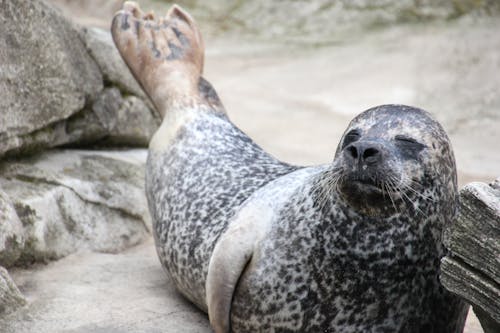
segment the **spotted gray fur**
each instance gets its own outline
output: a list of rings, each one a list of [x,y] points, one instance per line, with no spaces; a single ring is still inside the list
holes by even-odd
[[[366,111],[352,121],[341,142],[331,165],[306,168],[301,184],[281,202],[265,236],[256,244],[252,258],[240,278],[234,294],[231,309],[231,330],[238,332],[462,332],[468,307],[456,297],[445,291],[438,281],[439,262],[445,251],[441,241],[443,226],[454,221],[457,197],[455,162],[449,141],[441,126],[422,110],[398,105],[386,105]],[[266,154],[222,115],[208,112],[183,128],[173,144],[164,152],[150,152],[147,169],[147,193],[153,220],[158,253],[162,263],[180,291],[206,312],[205,286],[208,264],[215,245],[239,210],[256,200],[271,201],[281,191],[273,191],[273,186],[282,186],[289,176],[299,168],[282,163]],[[359,130],[357,140],[378,143],[386,157],[377,170],[368,175],[374,185],[391,183],[382,199],[373,200],[368,195],[362,203],[357,182],[349,168],[346,139],[351,130]],[[402,143],[395,138],[398,134],[418,139],[416,143]]]
[[[242,132],[229,122],[224,113],[200,113],[199,118],[182,128],[175,142],[164,152],[158,153],[150,150],[147,163],[146,190],[153,220],[158,254],[163,265],[180,291],[193,302],[206,311],[205,292],[205,283],[210,257],[217,240],[240,205],[256,190],[275,178],[293,171],[296,167],[280,162],[267,154]]]

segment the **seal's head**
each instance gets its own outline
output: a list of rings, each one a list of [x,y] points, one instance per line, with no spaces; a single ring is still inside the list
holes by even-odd
[[[388,216],[398,212],[402,212],[410,208],[414,211],[425,211],[422,206],[430,202],[435,203],[442,200],[455,200],[456,188],[456,176],[454,156],[447,136],[440,124],[431,117],[429,113],[416,108],[400,105],[383,105],[365,111],[352,120],[342,138],[338,147],[332,169],[335,175],[336,187],[341,196],[354,210],[363,215],[374,216]]]

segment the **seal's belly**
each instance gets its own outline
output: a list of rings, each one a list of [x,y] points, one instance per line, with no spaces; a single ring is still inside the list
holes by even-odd
[[[267,237],[256,246],[257,251],[242,275],[234,295],[231,310],[231,324],[234,332],[331,332],[339,333],[356,332],[403,332],[407,333],[440,332],[425,329],[430,310],[437,302],[429,296],[436,293],[437,272],[431,269],[412,267],[412,263],[404,257],[394,261],[388,261],[382,256],[366,256],[356,253],[356,243],[351,243],[347,251],[336,250],[330,251],[332,243],[339,243],[341,236],[335,236],[333,231],[328,233],[333,237],[311,233],[309,228],[304,228],[298,223],[289,230],[284,226],[293,225],[282,218],[283,226],[273,226]],[[388,253],[394,258],[401,252],[399,248],[395,248]],[[309,226],[314,223],[314,215],[303,224]],[[431,281],[428,276],[436,276]]]
[[[241,276],[234,294],[231,309],[231,323],[233,331],[240,332],[420,332],[421,319],[429,306],[423,304],[424,294],[432,294],[435,287],[433,283],[424,277],[438,273],[414,266],[404,252],[406,242],[396,243],[398,226],[384,225],[379,221],[365,222],[347,220],[342,207],[335,205],[326,219],[319,216],[325,213],[317,204],[322,202],[312,195],[315,189],[314,182],[308,181],[310,185],[299,188],[302,198],[296,193],[280,208],[265,235],[255,244],[252,259]],[[369,246],[374,241],[378,247]]]
[[[250,264],[243,275],[234,296],[231,309],[231,324],[234,332],[331,332],[339,333],[356,332],[420,332],[405,327],[404,318],[410,318],[408,311],[409,307],[406,303],[412,299],[402,298],[396,291],[382,295],[375,291],[364,281],[356,280],[354,268],[348,273],[340,268],[334,272],[328,271],[323,274],[321,268],[312,266],[310,258],[318,255],[312,252],[296,250],[296,255],[289,253],[285,256],[274,248],[272,253],[269,248],[265,252],[259,254],[260,262]],[[293,240],[283,239],[283,246]],[[393,287],[398,288],[396,282]],[[403,304],[407,307],[398,307]]]

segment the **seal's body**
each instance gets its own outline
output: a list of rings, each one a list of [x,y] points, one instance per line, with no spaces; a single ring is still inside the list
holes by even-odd
[[[151,14],[143,15],[135,4],[127,3],[113,20],[112,30],[115,43],[132,71],[164,118],[163,123],[151,141],[147,167],[146,191],[153,221],[157,252],[164,267],[180,292],[208,313],[215,332],[460,332],[463,328],[467,306],[444,290],[438,280],[439,261],[444,253],[441,237],[443,226],[453,221],[457,197],[455,164],[449,141],[441,126],[422,110],[399,105],[388,105],[367,110],[352,121],[342,139],[332,164],[314,167],[297,167],[280,162],[266,153],[229,121],[215,92],[201,76],[203,64],[203,43],[192,18],[175,5],[158,23]]]
[[[255,191],[273,179],[290,172],[296,168],[280,162],[266,154],[245,135],[231,124],[225,115],[212,113],[208,110],[184,110],[194,113],[192,120],[182,128],[179,134],[170,145],[151,148],[148,156],[146,175],[146,191],[154,225],[154,230],[159,258],[178,288],[188,298],[206,311],[205,292],[205,282],[210,258],[214,247],[218,239],[243,202]],[[152,140],[161,140],[161,129]]]

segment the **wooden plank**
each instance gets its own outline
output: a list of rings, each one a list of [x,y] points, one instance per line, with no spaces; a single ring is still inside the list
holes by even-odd
[[[489,277],[500,283],[500,188],[495,188],[484,183],[470,183],[463,188],[460,192],[459,214],[455,224],[449,226],[445,232],[445,236],[444,241],[446,246],[451,252],[453,256],[459,257],[476,269],[484,273]]]
[[[445,288],[462,297],[474,306],[474,310],[486,332],[500,332],[500,178],[490,185],[483,183],[471,183],[465,186],[460,192],[459,214],[455,223],[446,227],[444,234],[444,242],[449,251],[448,255],[442,259],[440,279]]]
[[[475,271],[469,266],[459,260],[456,260],[450,257],[446,257],[442,260],[441,267],[441,273],[440,280],[444,287],[450,291],[462,297],[472,304],[481,308],[485,311],[489,313],[492,318],[500,323],[500,287],[493,281],[485,277],[482,273]]]

